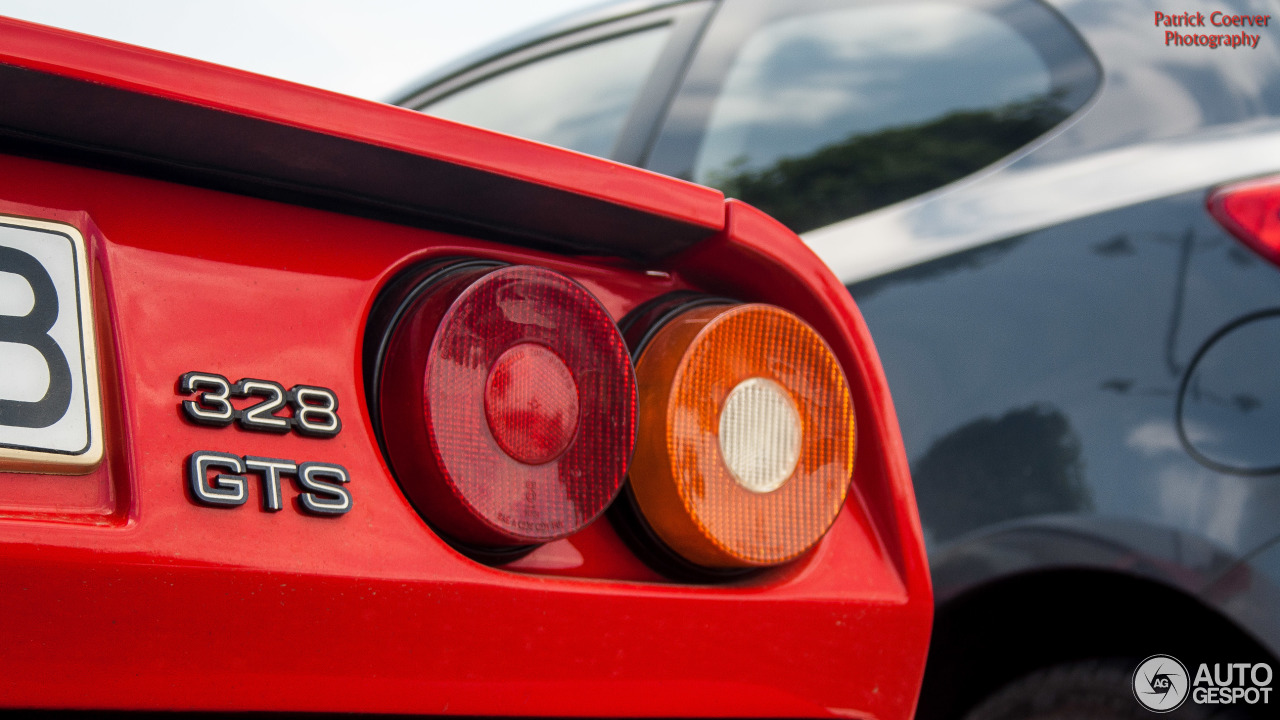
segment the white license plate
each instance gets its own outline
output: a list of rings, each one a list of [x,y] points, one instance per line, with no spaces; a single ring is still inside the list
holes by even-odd
[[[86,473],[99,463],[103,451],[99,383],[85,241],[79,231],[68,225],[0,215],[0,471]]]

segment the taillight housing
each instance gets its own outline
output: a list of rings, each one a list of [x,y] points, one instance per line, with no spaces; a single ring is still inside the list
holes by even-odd
[[[605,308],[580,284],[551,270],[528,266],[473,264],[435,270],[406,294],[385,342],[376,391],[383,445],[396,477],[414,507],[436,530],[464,548],[511,548],[548,542],[577,532],[601,514],[620,490],[633,451],[636,410],[635,380],[625,343]]]
[[[646,335],[636,363],[641,408],[636,453],[629,479],[630,511],[666,553],[692,566],[714,572],[776,565],[798,557],[816,544],[831,526],[844,504],[850,485],[856,443],[855,418],[848,383],[831,349],[811,327],[793,313],[770,305],[703,302],[667,315]]]
[[[776,306],[680,290],[642,303],[627,315],[625,340],[604,307],[578,282],[547,269],[481,260],[452,260],[422,266],[389,285],[372,312],[365,360],[373,370],[366,386],[384,454],[410,503],[437,533],[474,559],[504,564],[536,546],[577,534],[609,507],[614,527],[650,567],[674,579],[710,581],[787,563],[810,551],[836,522],[850,492],[858,436],[851,388],[838,358],[818,332],[795,313]]]
[[[1272,176],[1224,186],[1216,189],[1208,195],[1207,206],[1210,214],[1226,229],[1259,254],[1274,264],[1280,265],[1280,176]]]

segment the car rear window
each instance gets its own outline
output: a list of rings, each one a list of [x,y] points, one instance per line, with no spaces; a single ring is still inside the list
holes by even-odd
[[[969,174],[1005,156],[1045,133],[1085,102],[1098,82],[1090,56],[1047,10],[1032,2],[998,3],[921,2],[863,5],[786,17],[762,24],[745,38],[732,61],[711,110],[692,168],[692,179],[758,206],[800,233],[926,192]]]

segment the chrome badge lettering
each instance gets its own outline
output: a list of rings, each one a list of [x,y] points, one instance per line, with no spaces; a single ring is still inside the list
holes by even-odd
[[[184,372],[177,381],[182,415],[193,424],[222,429],[234,423],[244,430],[283,435],[293,433],[316,438],[334,438],[341,430],[336,393],[321,386],[295,385],[286,390],[282,384],[268,380],[245,378],[233,383],[217,372]],[[354,500],[347,486],[351,475],[339,464],[200,450],[189,455],[186,465],[186,484],[192,500],[203,506],[234,509],[247,503],[251,484],[260,488],[262,510],[275,513],[283,509],[287,477],[300,489],[295,497],[299,511],[318,516],[340,516],[350,511]],[[235,404],[232,400],[253,402]]]

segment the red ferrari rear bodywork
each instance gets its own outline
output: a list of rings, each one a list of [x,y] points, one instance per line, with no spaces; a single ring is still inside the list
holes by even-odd
[[[83,235],[101,401],[103,459],[88,471],[37,472],[0,458],[0,703],[9,707],[377,712],[536,716],[747,716],[908,718],[915,707],[931,620],[930,586],[908,472],[889,393],[870,337],[847,292],[793,234],[758,212],[710,190],[599,160],[308,88],[27,24],[0,20],[0,224],[48,223]],[[484,564],[461,554],[433,533],[403,495],[379,447],[366,396],[366,323],[381,291],[403,271],[429,260],[457,256],[544,267],[576,279],[617,319],[665,292],[689,290],[778,305],[800,315],[826,339],[848,375],[859,426],[852,490],[831,531],[801,560],[720,583],[670,579],[639,560],[605,519],[504,565]],[[342,430],[330,437],[200,425],[183,412],[182,375],[194,372],[329,389]],[[193,501],[186,480],[189,459],[199,451],[339,466],[348,472],[349,513],[327,516],[303,512],[303,489],[285,479],[280,509],[266,508],[256,479],[245,504],[219,508]]]

